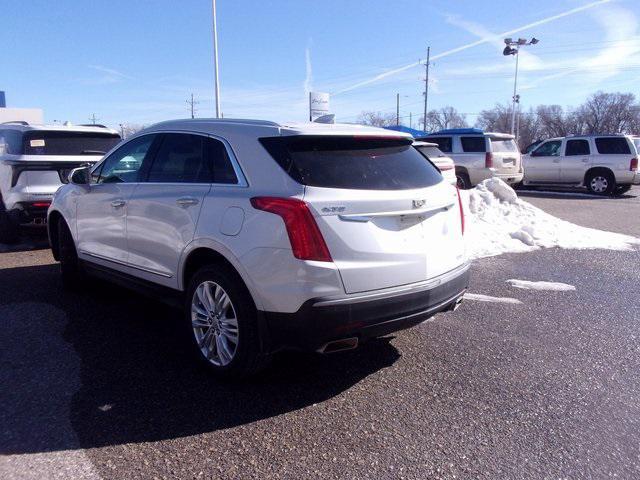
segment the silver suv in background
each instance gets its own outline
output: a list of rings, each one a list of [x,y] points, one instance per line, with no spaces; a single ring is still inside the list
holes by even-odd
[[[17,239],[19,225],[45,226],[46,213],[55,192],[59,187],[67,182],[68,173],[73,169],[83,165],[93,165],[101,159],[104,154],[120,141],[120,136],[116,131],[100,126],[29,125],[24,122],[0,123],[0,243],[14,243]]]
[[[253,120],[197,120],[169,121],[152,126],[124,142],[93,169],[74,169],[70,182],[58,191],[49,210],[48,228],[54,257],[60,261],[63,281],[73,284],[87,271],[157,295],[183,308],[181,328],[193,357],[219,375],[240,375],[254,371],[274,352],[287,347],[329,352],[354,348],[362,341],[415,325],[437,313],[457,307],[468,285],[469,269],[464,250],[464,216],[459,194],[415,148],[409,135],[368,127],[347,125],[285,124]]]
[[[623,194],[629,190],[631,186],[640,184],[640,173],[638,169],[638,150],[640,143],[639,138],[628,135],[590,135],[552,138],[543,142],[524,157],[525,176],[522,185],[536,186],[586,187],[588,191],[594,194],[605,195]]]
[[[523,179],[523,172],[521,155],[513,135],[488,132],[473,128],[463,128],[442,130],[416,139],[438,144],[441,151],[449,155],[455,163],[455,170],[458,188],[468,189],[491,177],[497,177],[509,184],[517,184]]]

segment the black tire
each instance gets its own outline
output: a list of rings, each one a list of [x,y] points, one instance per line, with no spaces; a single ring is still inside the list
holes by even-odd
[[[616,190],[616,183],[615,178],[611,172],[601,170],[597,170],[588,174],[585,183],[588,191],[591,193],[596,195],[609,196],[613,195]]]
[[[615,191],[615,194],[618,195],[623,195],[630,191],[632,187],[632,185],[624,185],[622,186],[618,186]]]
[[[456,171],[456,175],[457,187],[462,190],[470,189],[472,187],[470,181],[469,176],[466,172],[462,171]]]
[[[260,328],[257,310],[250,294],[246,287],[238,275],[225,266],[213,264],[202,267],[193,275],[189,281],[185,299],[183,329],[188,348],[196,362],[208,369],[214,376],[226,379],[239,379],[253,374],[261,370],[268,364],[269,358],[262,350]],[[205,282],[213,282],[223,289],[230,299],[233,316],[237,323],[237,343],[231,360],[226,364],[215,364],[216,359],[210,359],[202,350],[196,338],[196,331],[192,324],[192,303],[196,294],[196,289]],[[213,337],[212,343],[216,341]]]
[[[60,219],[57,224],[59,260],[61,277],[63,285],[67,288],[75,289],[81,284],[84,277],[78,258],[74,241],[68,226],[64,220]]]
[[[19,238],[19,229],[17,224],[11,218],[9,214],[6,210],[3,202],[0,197],[0,243],[13,244],[17,242]]]

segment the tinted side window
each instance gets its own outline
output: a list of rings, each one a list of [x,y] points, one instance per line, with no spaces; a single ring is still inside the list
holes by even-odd
[[[596,138],[595,141],[598,152],[602,154],[630,154],[631,152],[626,137],[603,137],[601,138]]]
[[[152,145],[156,135],[145,135],[127,142],[115,151],[94,170],[92,177],[98,183],[130,183],[138,181],[138,175],[144,160]]]
[[[205,138],[209,163],[213,165],[213,183],[222,184],[237,184],[238,180],[227,150],[224,144],[218,140],[207,138]]]
[[[164,135],[148,175],[147,182],[168,183],[211,183],[211,171],[210,164],[206,161],[205,150],[205,143],[206,137],[200,135],[169,133]]]
[[[443,152],[452,153],[452,137],[429,137],[425,141],[438,144],[440,150]]]
[[[476,136],[472,137],[460,137],[462,148],[464,152],[474,152],[478,153],[486,151],[486,145],[485,138],[481,136]]]
[[[538,156],[559,156],[560,154],[561,141],[557,140],[558,141],[550,141],[542,143],[537,149],[532,152],[531,156],[537,157]]]
[[[568,140],[566,146],[566,151],[565,155],[568,156],[585,155],[589,155],[590,151],[589,144],[587,140]]]
[[[18,155],[22,154],[22,135],[19,131],[13,130],[4,130],[0,132],[0,155],[5,154],[9,154]]]

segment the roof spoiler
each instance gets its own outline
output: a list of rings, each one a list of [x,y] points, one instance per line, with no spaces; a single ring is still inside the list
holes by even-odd
[[[29,124],[28,122],[19,120],[14,120],[16,121],[12,121],[2,122],[2,124],[14,124],[28,126]]]

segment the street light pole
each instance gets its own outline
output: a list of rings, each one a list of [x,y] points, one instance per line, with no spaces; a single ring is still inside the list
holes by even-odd
[[[520,38],[516,40],[509,38],[503,39],[506,46],[503,51],[503,55],[507,56],[511,55],[515,55],[516,61],[514,83],[512,101],[511,124],[510,132],[513,136],[515,134],[516,114],[516,108],[519,103],[520,97],[517,93],[517,85],[519,61],[519,50],[521,46],[534,45],[540,41],[534,37],[530,40]]]
[[[515,52],[516,61],[515,72],[513,93],[512,100],[512,110],[511,127],[510,132],[513,136],[515,129],[516,107],[516,104],[519,100],[516,95],[517,95],[517,80],[518,76],[519,56],[519,50],[520,46],[518,45],[516,48],[516,54]]]
[[[217,0],[212,0],[213,12],[213,37],[214,59],[214,66],[215,88],[215,112],[216,118],[220,118],[220,107],[219,84],[219,76],[218,53],[217,28],[216,1]]]

